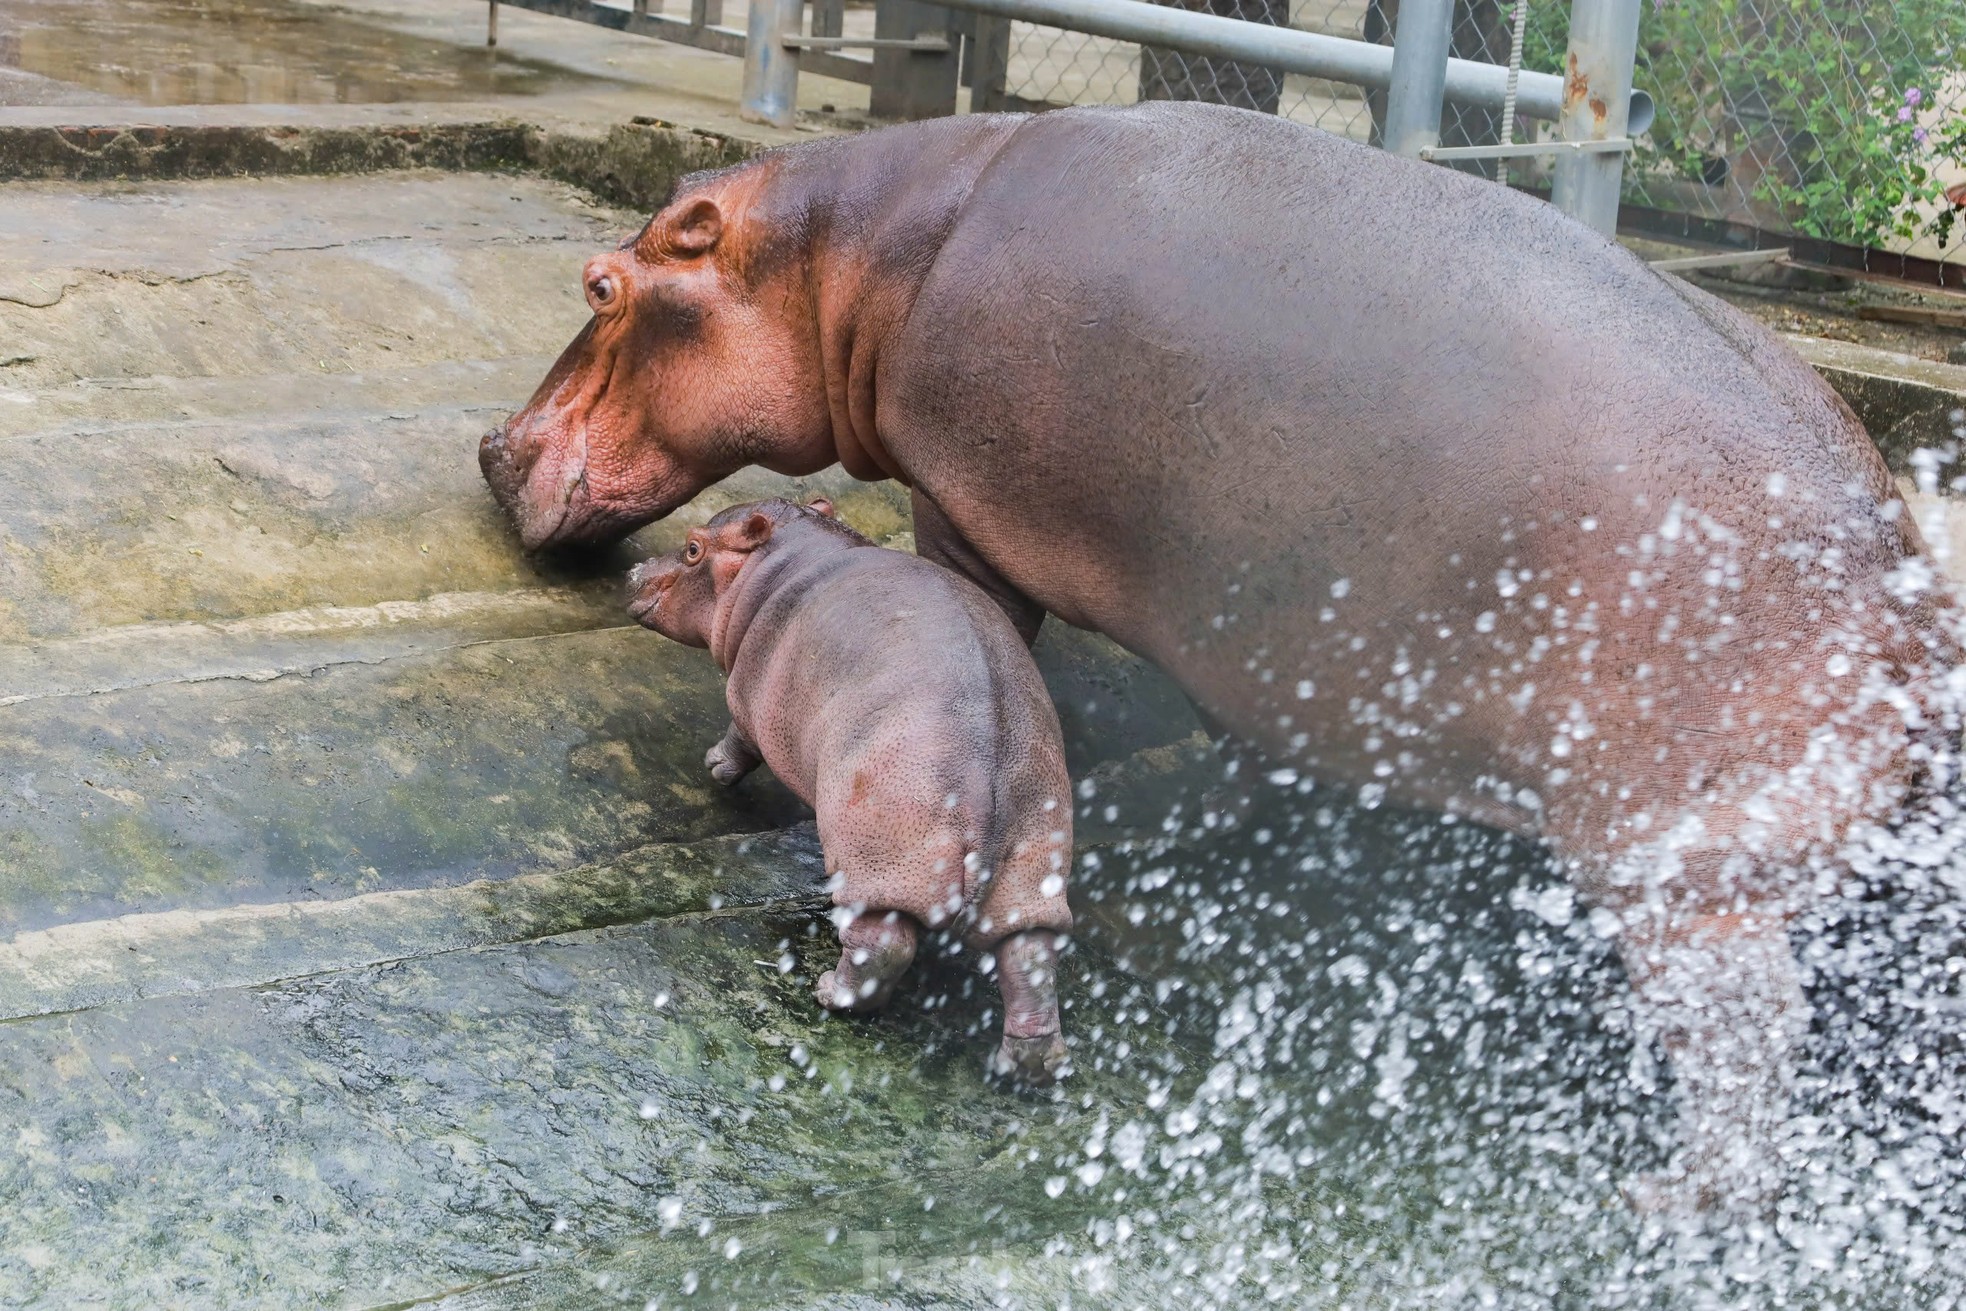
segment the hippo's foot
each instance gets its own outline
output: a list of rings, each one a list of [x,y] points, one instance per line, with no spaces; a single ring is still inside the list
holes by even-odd
[[[1070,1055],[1061,1033],[1053,1033],[1019,1037],[1006,1034],[989,1060],[988,1073],[1016,1085],[1034,1088],[1047,1088],[1071,1074]]]
[[[836,969],[823,972],[815,987],[815,995],[822,1007],[841,1014],[871,1014],[883,1010],[892,998],[894,985],[883,986],[874,980],[863,980],[857,985],[842,979],[840,971]]]
[[[1795,1081],[1794,1047],[1806,1021],[1807,1009],[1779,910],[1750,909],[1709,915],[1669,914],[1662,924],[1648,919],[1620,936],[1619,945],[1634,992],[1634,1011],[1642,1034],[1657,1034],[1671,1059],[1678,1087],[1680,1145],[1666,1171],[1633,1179],[1622,1188],[1633,1209],[1669,1222],[1689,1223],[1701,1216],[1741,1218],[1767,1215],[1783,1190],[1791,1095]]]
[[[707,751],[704,762],[715,781],[726,787],[733,786],[763,762],[756,748],[734,722],[719,741]]]
[[[1727,1171],[1709,1167],[1700,1169],[1677,1162],[1664,1171],[1642,1173],[1625,1180],[1619,1188],[1627,1204],[1638,1214],[1680,1228],[1710,1220],[1765,1218],[1773,1212],[1781,1191],[1778,1174],[1770,1168]]]
[[[1058,958],[1063,944],[1062,935],[1048,930],[1029,930],[1004,939],[995,949],[994,962],[1005,1011],[1003,1041],[990,1062],[991,1073],[1028,1086],[1045,1087],[1069,1073],[1069,1056],[1062,1035],[1056,987]]]
[[[815,990],[819,1003],[829,1010],[848,1013],[870,1013],[886,1007],[899,981],[914,959],[921,931],[913,919],[898,912],[862,912],[853,916],[840,931],[842,950],[838,965],[821,976]]]
[[[1670,1170],[1646,1172],[1628,1178],[1620,1184],[1620,1192],[1631,1209],[1639,1215],[1679,1225],[1696,1222],[1701,1215],[1712,1209],[1717,1199],[1713,1189],[1684,1171]]]

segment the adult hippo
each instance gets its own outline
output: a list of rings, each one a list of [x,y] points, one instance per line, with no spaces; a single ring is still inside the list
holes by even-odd
[[[1459,815],[1545,840],[1618,942],[1636,990],[1678,1065],[1683,1140],[1669,1195],[1710,1201],[1768,1188],[1802,1006],[1784,922],[1856,828],[1887,821],[1949,765],[1957,718],[1937,708],[1955,662],[1947,603],[1885,466],[1848,408],[1773,334],[1534,199],[1277,119],[1214,106],[1169,104],[952,118],[772,151],[736,168],[691,176],[635,239],[584,269],[593,316],[520,413],[482,442],[482,469],[531,549],[611,538],[661,516],[748,463],[796,475],[829,466],[911,486],[919,549],[989,589],[1030,638],[1047,611],[1156,661],[1225,729],[1277,759],[1380,799]]]

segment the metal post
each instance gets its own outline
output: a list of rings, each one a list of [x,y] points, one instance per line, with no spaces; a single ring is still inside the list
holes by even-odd
[[[783,128],[793,127],[797,99],[799,51],[784,44],[786,36],[800,33],[803,0],[749,0],[748,18],[740,112],[742,118]],[[705,8],[704,0],[696,0],[692,16]]]
[[[487,47],[495,49],[497,46],[497,27],[499,0],[489,0],[487,40]]]
[[[877,46],[874,51],[869,113],[878,118],[913,120],[952,115],[956,110],[958,55],[951,43],[938,51]],[[947,34],[951,17],[946,9],[918,0],[875,0],[875,36],[878,41],[910,41]]]
[[[1626,136],[1642,0],[1573,0],[1564,97],[1559,123],[1563,140],[1619,140]],[[1560,209],[1606,235],[1615,235],[1621,186],[1622,152],[1559,155],[1553,179],[1552,200]]]
[[[1007,109],[1007,74],[1011,29],[1010,19],[978,15],[973,42],[965,45],[965,57],[969,64],[971,92],[970,108],[972,112],[990,112]]]
[[[1386,150],[1416,158],[1421,151],[1439,144],[1453,16],[1453,0],[1402,0],[1398,13],[1387,105]]]

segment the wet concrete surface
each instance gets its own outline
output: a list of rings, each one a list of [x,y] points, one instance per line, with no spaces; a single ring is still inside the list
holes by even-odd
[[[736,111],[742,61],[685,46],[508,8],[501,12],[499,48],[486,48],[485,5],[441,0],[219,0],[0,0],[0,122],[72,122],[240,121],[241,107],[316,126],[348,117],[401,123],[525,118],[527,122],[601,129],[648,115],[770,142],[862,121],[868,88],[817,76],[802,79],[799,101],[804,116],[798,131],[743,123]],[[870,26],[870,13],[855,12],[853,26]]]
[[[0,65],[116,103],[138,105],[273,103],[301,104],[471,100],[599,88],[605,80],[513,52],[466,48],[389,30],[322,7],[279,0],[9,0],[0,7]]]

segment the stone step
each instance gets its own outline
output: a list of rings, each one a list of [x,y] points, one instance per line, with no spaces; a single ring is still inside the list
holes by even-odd
[[[727,724],[722,679],[708,656],[633,627],[592,628],[589,599],[564,591],[497,595],[383,609],[120,631],[39,648],[0,649],[0,667],[28,688],[0,710],[0,745],[7,763],[0,799],[0,928],[15,930],[117,914],[336,897],[377,890],[448,885],[595,860],[641,845],[784,825],[807,812],[766,773],[729,792],[709,781],[701,756]],[[1040,642],[1040,661],[1061,710],[1073,766],[1080,770],[1192,732],[1185,702],[1160,675],[1100,640],[1061,627]]]
[[[764,779],[727,794],[710,781],[700,761],[727,722],[720,675],[707,657],[639,629],[613,629],[466,643],[361,664],[325,654],[307,671],[273,678],[219,675],[97,694],[41,697],[0,710],[7,785],[0,793],[0,927],[21,928],[129,912],[342,896],[362,891],[459,883],[603,857],[634,846],[782,825],[804,813],[784,789]]]
[[[3,386],[17,396],[83,379],[384,373],[440,362],[557,354],[588,317],[578,274],[587,257],[614,244],[645,217],[596,207],[565,186],[532,178],[411,172],[353,179],[295,178],[119,185],[15,184],[0,218],[0,332]]]
[[[484,413],[486,427],[523,402],[554,360],[545,354],[483,360],[452,360],[376,372],[190,376],[168,374],[75,379],[30,389],[13,388],[9,376],[21,372],[0,361],[0,438],[65,435],[80,438],[148,424],[226,420],[321,420],[362,415],[377,420],[445,410]]]
[[[0,945],[0,1022],[145,999],[263,985],[475,947],[531,940],[573,931],[711,910],[796,903],[811,911],[822,904],[823,865],[815,831],[810,823],[791,829],[678,844],[651,844],[601,863],[452,886],[365,893],[336,900],[293,901],[142,913],[21,932]]]
[[[423,599],[442,593],[498,591],[601,579],[613,590],[630,562],[673,547],[690,527],[726,504],[768,495],[836,495],[849,522],[882,539],[907,527],[904,493],[890,484],[857,484],[836,469],[810,479],[790,480],[753,469],[725,482],[630,545],[571,565],[527,560],[482,482],[475,457],[478,435],[507,411],[502,404],[466,404],[411,412],[120,424],[82,433],[58,430],[0,439],[12,476],[35,495],[0,499],[0,642],[60,638],[126,624],[239,618],[308,608]]]

